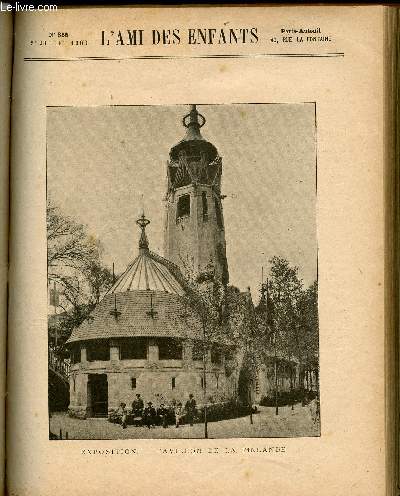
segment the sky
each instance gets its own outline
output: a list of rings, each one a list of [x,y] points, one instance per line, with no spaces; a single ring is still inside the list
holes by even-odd
[[[299,267],[299,274],[307,287],[316,279],[317,264],[316,193],[316,146],[315,109],[313,103],[293,104],[255,104],[199,105],[198,110],[207,120],[201,131],[203,137],[215,145],[222,159],[223,168],[222,179],[223,208],[230,282],[243,290],[250,286],[253,297],[257,301],[261,280],[261,267],[267,278],[270,258],[275,255],[288,259],[291,264]],[[103,246],[103,262],[110,267],[115,263],[116,273],[122,273],[138,252],[139,229],[135,222],[143,208],[151,223],[147,230],[151,250],[162,254],[163,241],[164,199],[166,191],[166,167],[170,148],[183,138],[185,131],[181,120],[189,111],[189,105],[162,106],[143,106],[54,107],[47,110],[47,172],[48,196],[65,214],[86,225],[90,233],[99,238]]]

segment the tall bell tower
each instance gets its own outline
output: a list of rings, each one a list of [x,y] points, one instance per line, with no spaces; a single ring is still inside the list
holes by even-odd
[[[196,105],[191,105],[189,113],[183,118],[182,123],[186,130],[184,138],[171,148],[167,165],[167,185],[164,242],[164,253],[166,258],[178,265],[184,274],[194,277],[199,282],[206,280],[213,275],[224,284],[228,283],[229,277],[226,250],[221,190],[222,161],[215,146],[202,137],[200,130],[207,121],[197,110]]]

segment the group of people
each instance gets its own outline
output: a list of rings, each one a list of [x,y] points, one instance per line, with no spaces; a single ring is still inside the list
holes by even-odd
[[[132,403],[131,417],[132,416],[134,425],[144,425],[149,428],[159,426],[166,428],[172,423],[170,418],[175,419],[176,429],[185,422],[193,425],[196,415],[196,402],[192,394],[189,394],[189,398],[184,405],[180,402],[168,408],[163,402],[156,409],[151,401],[147,402],[146,407],[140,394],[136,394],[136,398]],[[127,427],[128,415],[128,410],[125,403],[121,401],[118,413],[121,417],[121,424],[124,429]]]

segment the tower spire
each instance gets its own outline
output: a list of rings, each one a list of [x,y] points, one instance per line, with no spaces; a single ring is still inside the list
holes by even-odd
[[[197,110],[196,104],[191,104],[190,107],[190,113],[188,114],[190,118],[188,125],[196,125],[200,126],[200,124],[198,120],[199,115],[200,115]]]
[[[189,114],[185,115],[182,120],[183,126],[187,128],[186,137],[185,135],[185,140],[189,141],[190,140],[204,140],[200,132],[200,128],[204,126],[206,120],[203,115],[198,112],[196,104],[190,104],[190,110]]]
[[[142,214],[136,222],[139,226],[141,229],[141,235],[139,241],[139,249],[140,251],[149,249],[147,236],[145,230],[147,226],[150,222],[145,216],[144,211]]]
[[[227,261],[221,190],[222,161],[215,146],[203,138],[200,131],[207,120],[198,112],[196,104],[191,104],[187,115],[182,120],[183,126],[187,129],[185,137],[170,149],[167,173],[167,185],[164,248],[165,256],[180,267],[185,274],[190,276],[189,272],[199,280],[207,280],[211,273],[224,284],[228,283],[229,278]],[[209,264],[210,260],[213,267],[211,272]]]

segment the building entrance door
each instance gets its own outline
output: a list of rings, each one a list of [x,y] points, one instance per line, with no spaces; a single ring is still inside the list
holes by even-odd
[[[88,383],[88,415],[92,417],[106,417],[108,413],[108,383],[106,374],[89,374]]]

